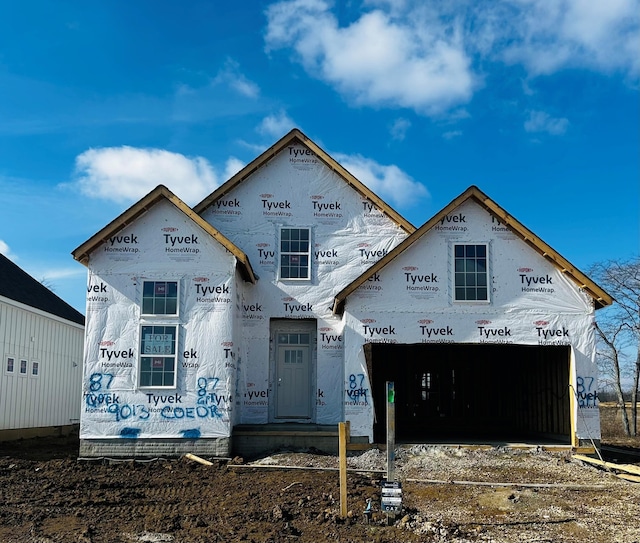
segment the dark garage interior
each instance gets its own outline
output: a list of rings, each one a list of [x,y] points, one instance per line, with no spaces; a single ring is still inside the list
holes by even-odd
[[[504,344],[400,344],[368,343],[364,346],[375,409],[374,440],[378,443],[386,442],[386,381],[393,381],[395,386],[396,438],[398,442],[522,442],[549,442],[569,444],[571,435],[569,384],[570,346],[531,346]]]

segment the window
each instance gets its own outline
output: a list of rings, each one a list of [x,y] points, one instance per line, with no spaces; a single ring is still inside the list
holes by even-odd
[[[143,281],[143,287],[142,310],[142,315],[177,315],[178,309],[178,283],[175,281]]]
[[[278,333],[278,344],[283,345],[310,345],[310,333]]]
[[[30,377],[38,377],[39,373],[39,362],[35,361],[32,361]]]
[[[454,299],[457,301],[488,301],[488,278],[487,255],[487,245],[483,244],[479,244],[459,245],[454,245],[455,295]]]
[[[177,325],[143,325],[141,331],[141,350],[139,387],[175,387],[176,381],[176,363]]]
[[[27,360],[23,360],[20,360],[20,367],[19,371],[20,375],[27,375],[27,370],[28,364]]]
[[[139,388],[172,388],[176,386],[178,324],[171,324],[157,323],[141,325],[139,372]],[[179,304],[178,300],[179,292],[177,281],[143,281],[143,288],[141,314],[147,316],[177,316]]]
[[[281,228],[280,233],[280,279],[310,279],[310,260],[311,253],[310,232],[310,228]]]
[[[15,361],[16,360],[12,357],[7,357],[6,364],[6,372],[9,373],[14,373]]]

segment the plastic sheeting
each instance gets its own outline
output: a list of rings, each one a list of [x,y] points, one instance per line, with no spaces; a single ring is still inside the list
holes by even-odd
[[[528,246],[477,204],[468,201],[448,216],[348,298],[345,313],[345,416],[354,434],[372,436],[373,408],[368,377],[355,388],[354,382],[367,373],[362,345],[367,342],[408,343],[481,343],[535,345],[571,345],[575,372],[570,378],[579,408],[577,423],[577,437],[600,439],[599,418],[596,407],[597,371],[595,363],[594,311],[591,299],[550,262]],[[489,279],[491,283],[490,302],[458,302],[453,300],[453,253],[455,244],[482,244],[488,244]],[[361,388],[362,392],[356,399],[352,390]]]
[[[333,299],[336,293],[401,242],[408,235],[385,214],[351,187],[303,145],[291,145],[203,212],[202,217],[223,233],[247,254],[260,280],[254,285],[245,285],[242,303],[242,338],[241,355],[244,362],[239,371],[238,382],[239,422],[257,424],[280,421],[274,407],[274,384],[276,380],[274,330],[278,319],[310,319],[316,322],[315,337],[316,346],[311,383],[312,418],[302,421],[333,425],[343,419],[342,390],[340,386],[344,375],[344,348],[342,319],[332,314]],[[312,255],[312,279],[308,281],[283,281],[278,279],[279,231],[282,226],[307,227],[311,229]]]
[[[274,405],[274,382],[277,376],[273,338],[277,322],[307,320],[315,324],[313,332],[314,346],[309,380],[310,416],[299,422],[334,423],[343,420],[342,389],[344,366],[342,320],[331,313],[333,295],[404,239],[408,234],[300,144],[284,150],[203,213],[203,217],[247,254],[260,281],[255,285],[243,283],[235,278],[234,258],[169,203],[159,204],[91,254],[87,306],[87,341],[84,384],[85,406],[81,422],[81,438],[137,437],[142,438],[207,437],[230,436],[233,424],[279,421]],[[139,358],[142,324],[168,320],[140,316],[141,290],[143,280],[172,280],[180,282],[180,305],[176,387],[163,390],[139,387]],[[308,281],[281,281],[277,278],[280,226],[311,228],[312,279]]]
[[[513,343],[529,345],[569,344],[572,348],[574,373],[570,378],[579,396],[578,437],[600,437],[594,397],[596,372],[592,301],[555,267],[477,205],[466,202],[348,298],[344,318],[332,315],[333,296],[406,238],[407,233],[302,145],[292,145],[266,163],[203,212],[203,217],[247,254],[259,279],[255,285],[242,282],[236,273],[234,257],[169,202],[159,203],[93,252],[89,264],[82,438],[189,438],[230,436],[233,424],[285,422],[276,409],[277,332],[300,320],[312,325],[310,371],[301,386],[308,388],[309,414],[298,422],[329,424],[350,419],[352,434],[371,437],[374,416],[363,350],[365,342],[418,343],[422,342]],[[143,325],[173,324],[177,327],[176,386],[163,388],[140,387],[139,363]],[[488,244],[491,286],[490,303],[459,303],[452,300],[452,253],[455,242]],[[310,228],[312,272],[310,281],[280,280],[278,276],[280,227]],[[179,314],[174,318],[140,315],[143,281],[176,281],[179,286]]]
[[[107,241],[91,255],[88,285],[81,438],[212,437],[229,436],[234,406],[235,368],[239,357],[235,337],[234,309],[239,300],[234,257],[206,233],[169,203],[161,203],[117,235]],[[176,326],[177,336],[174,360],[176,381],[174,387],[140,387],[141,335],[146,326]],[[141,316],[142,284],[146,281],[174,281],[178,283],[179,315]],[[148,343],[149,348],[167,349],[168,344],[160,339],[155,343]]]

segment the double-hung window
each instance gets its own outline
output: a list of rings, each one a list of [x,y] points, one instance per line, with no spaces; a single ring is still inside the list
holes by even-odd
[[[139,386],[143,388],[172,388],[176,386],[177,360],[179,326],[176,320],[178,313],[179,302],[178,281],[143,281],[142,312],[146,322],[141,325],[140,343]]]
[[[141,353],[139,382],[141,387],[174,387],[176,382],[177,325],[142,325],[141,330]]]
[[[142,315],[177,315],[178,311],[178,285],[177,281],[144,281],[143,286]]]
[[[484,302],[489,301],[488,266],[488,248],[486,244],[454,244],[454,297],[455,301],[480,301]]]
[[[280,279],[311,279],[311,251],[310,228],[296,228],[282,227],[280,230],[280,262],[279,273]]]

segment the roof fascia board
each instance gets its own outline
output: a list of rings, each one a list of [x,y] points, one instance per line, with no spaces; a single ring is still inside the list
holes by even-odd
[[[84,330],[85,326],[75,322],[45,311],[11,299],[4,296],[0,295],[0,302],[43,317],[71,326],[80,330]]]
[[[613,298],[605,291],[547,244],[540,239],[475,186],[471,186],[446,206],[406,239],[347,286],[335,296],[332,311],[336,314],[342,314],[347,297],[365,282],[373,275],[377,273],[395,258],[410,247],[444,217],[468,200],[472,199],[510,228],[516,235],[570,278],[580,288],[584,289],[594,300],[596,310],[613,304]]]
[[[204,230],[212,237],[227,249],[236,259],[241,265],[241,273],[245,281],[255,284],[257,278],[253,270],[247,255],[241,250],[231,241],[214,227],[196,213],[179,198],[171,193],[170,201],[194,222]]]
[[[217,200],[222,197],[288,146],[297,141],[312,150],[323,164],[338,175],[361,195],[372,202],[404,230],[408,233],[412,233],[416,230],[414,226],[368,188],[327,153],[298,129],[294,129],[260,155],[201,202],[192,208],[196,213],[201,214]]]
[[[502,223],[506,225],[528,245],[559,269],[579,287],[586,291],[594,300],[598,309],[611,305],[614,301],[613,297],[550,246],[478,189],[474,187],[476,193],[473,198],[491,214],[497,217]]]
[[[311,140],[303,136],[306,139],[302,142],[311,149],[326,166],[341,177],[361,195],[372,202],[395,222],[405,231],[410,234],[416,231],[416,227],[408,221],[397,212],[388,204],[367,187],[345,168],[335,160]]]
[[[254,284],[257,279],[247,256],[239,248],[196,213],[179,198],[163,185],[160,185],[153,190],[90,238],[71,253],[76,260],[87,266],[90,254],[98,247],[141,216],[160,201],[166,200],[188,217],[197,225],[229,251],[238,261],[243,279]]]
[[[341,314],[347,297],[368,280],[368,278],[377,273],[390,262],[409,248],[417,241],[439,221],[441,217],[446,215],[456,208],[466,199],[463,194],[454,200],[415,231],[407,238],[374,264],[336,295],[334,299],[333,310],[334,314]]]
[[[279,153],[282,149],[291,143],[297,137],[299,132],[297,129],[293,129],[286,135],[253,160],[199,203],[193,207],[194,212],[200,215],[217,200],[229,192],[236,186]]]
[[[86,266],[91,252],[101,244],[133,222],[160,199],[160,186],[152,191],[113,220],[86,241],[71,252],[74,259]]]

